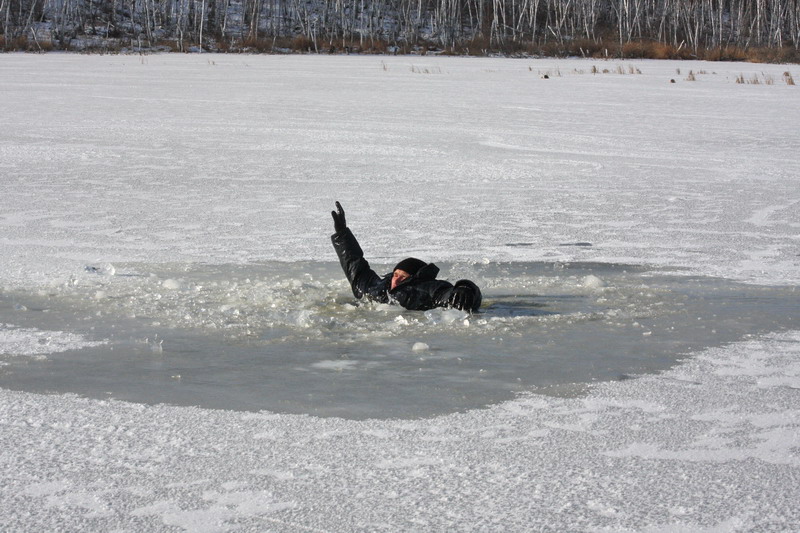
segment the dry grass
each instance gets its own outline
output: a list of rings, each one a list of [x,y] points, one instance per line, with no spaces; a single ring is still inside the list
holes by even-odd
[[[800,50],[793,47],[773,48],[744,48],[732,46],[716,47],[694,51],[685,46],[674,46],[669,44],[650,41],[637,41],[624,44],[614,55],[625,58],[670,59],[699,59],[713,61],[736,61],[766,63],[787,63],[800,62]]]
[[[593,74],[597,74],[601,73],[605,74],[612,73],[623,75],[628,74],[642,74],[642,71],[638,68],[630,64],[626,70],[622,65],[618,65],[612,70],[608,68],[600,68],[596,65],[592,65],[590,72]]]
[[[758,85],[762,84],[767,85],[773,85],[777,82],[773,75],[762,72],[760,78],[757,72],[746,78],[744,74],[740,74],[735,78],[735,82],[739,84]],[[789,71],[785,71],[781,77],[786,84],[791,86],[795,85],[794,79]]]
[[[579,55],[586,58],[595,58],[608,57],[608,47],[601,42],[587,39],[580,39],[572,42],[572,47],[573,55]]]
[[[0,50],[13,51],[38,52],[48,52],[55,49],[54,45],[50,40],[36,39],[30,38],[24,34],[11,39],[6,39],[5,36],[0,36]]]
[[[319,50],[318,45],[310,38],[306,36],[301,34],[296,36],[291,40],[290,47],[288,47],[294,51],[301,52],[318,52]]]
[[[704,54],[703,59],[714,61],[748,61],[747,51],[738,47],[720,47],[715,49],[707,50]]]
[[[779,48],[746,48],[730,46],[693,50],[684,45],[677,46],[645,39],[621,44],[613,30],[594,39],[581,38],[560,40],[532,41],[509,39],[501,43],[493,42],[485,35],[480,34],[444,47],[437,43],[419,39],[408,42],[391,42],[379,39],[344,40],[340,37],[320,35],[313,39],[303,34],[281,37],[271,36],[245,37],[216,34],[204,40],[205,49],[210,51],[259,53],[402,54],[425,55],[429,53],[478,56],[501,55],[516,57],[579,57],[601,59],[696,59],[718,61],[740,61],[774,63],[800,63],[800,49],[790,46]],[[161,49],[183,52],[198,44],[189,39],[180,44],[174,37],[155,44],[143,44],[126,37],[109,32],[100,44],[87,52],[112,53],[128,48],[137,49],[139,45],[151,50]],[[27,35],[11,38],[0,35],[0,50],[39,51],[69,48],[69,43],[53,43]],[[628,74],[637,73],[629,68]]]
[[[442,72],[441,67],[419,67],[412,65],[410,68],[411,72],[421,74],[441,74]]]
[[[661,43],[653,41],[637,41],[624,44],[621,49],[619,55],[625,58],[660,59],[688,59],[692,58],[692,54],[689,49],[684,46],[680,47],[676,47],[665,43]]]
[[[275,51],[276,47],[276,41],[273,39],[251,37],[242,41],[240,50],[244,52],[251,52],[266,53]]]
[[[463,49],[465,55],[482,56],[488,55],[492,49],[489,39],[485,36],[479,35],[465,42],[461,48]],[[452,53],[456,52],[457,48],[454,48],[449,51]]]
[[[555,70],[549,69],[545,71],[538,70],[537,72],[539,77],[543,79],[549,79],[555,77],[562,77],[562,73],[559,67],[554,69]],[[532,71],[532,67],[529,67],[529,70]]]

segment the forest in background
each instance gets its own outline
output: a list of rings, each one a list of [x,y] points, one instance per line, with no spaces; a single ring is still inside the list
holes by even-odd
[[[474,55],[520,55],[732,60],[796,62],[800,59],[800,0],[326,0],[0,0],[0,50],[109,52],[132,51],[164,51],[370,53],[438,53]]]

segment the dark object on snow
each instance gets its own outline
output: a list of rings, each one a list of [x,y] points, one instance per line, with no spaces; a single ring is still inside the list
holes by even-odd
[[[436,265],[413,258],[402,260],[389,275],[380,276],[371,269],[356,238],[346,225],[344,211],[340,204],[336,201],[337,212],[333,212],[335,232],[331,237],[332,243],[354,294],[357,299],[365,298],[382,303],[396,303],[410,310],[427,310],[438,307],[451,307],[471,312],[477,311],[481,305],[482,297],[480,289],[470,280],[460,280],[454,285],[447,281],[435,279],[440,270]],[[392,289],[391,284],[393,274],[398,268],[412,275]]]

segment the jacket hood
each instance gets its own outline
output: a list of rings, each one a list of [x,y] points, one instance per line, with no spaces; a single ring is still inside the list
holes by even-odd
[[[419,282],[434,281],[441,270],[434,264],[432,263],[428,263],[416,273],[399,284],[394,290],[390,290],[389,292],[394,292],[406,286]],[[389,273],[384,278],[385,282],[390,282],[393,273]]]
[[[417,272],[411,279],[416,279],[422,281],[427,281],[434,280],[441,270],[433,263],[428,263]]]

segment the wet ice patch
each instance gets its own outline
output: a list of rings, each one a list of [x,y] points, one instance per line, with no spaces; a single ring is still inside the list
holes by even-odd
[[[720,279],[687,276],[628,265],[542,263],[441,263],[443,279],[474,279],[484,292],[481,312],[472,314],[448,308],[415,313],[394,305],[356,301],[337,263],[304,262],[239,265],[116,265],[114,277],[87,272],[36,294],[0,295],[0,323],[13,323],[29,332],[23,338],[48,338],[31,332],[69,332],[48,342],[70,341],[67,353],[35,364],[15,364],[15,357],[0,356],[7,363],[0,377],[1,387],[24,390],[73,392],[101,398],[258,411],[263,410],[355,418],[427,416],[485,406],[531,391],[552,394],[580,394],[591,381],[623,379],[668,368],[686,355],[708,347],[740,340],[748,335],[794,327],[800,308],[793,288],[744,285]],[[108,339],[108,345],[89,345],[87,339]]]
[[[330,370],[340,372],[345,370],[352,369],[358,366],[358,362],[354,361],[340,360],[325,360],[327,361],[322,361],[309,365],[313,368],[325,370]]]
[[[459,323],[464,324],[464,321],[469,317],[469,313],[455,309],[446,309],[439,308],[431,310],[425,312],[425,317],[431,324],[438,325],[450,325]]]

